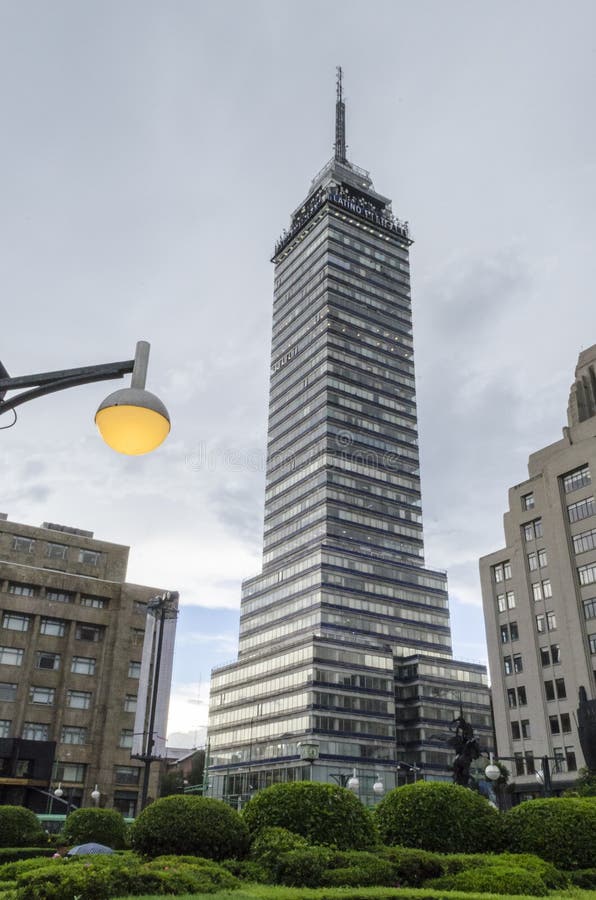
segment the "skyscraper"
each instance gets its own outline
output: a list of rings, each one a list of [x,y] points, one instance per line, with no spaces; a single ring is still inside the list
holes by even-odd
[[[479,560],[493,694],[496,735],[499,754],[513,758],[512,773],[516,792],[521,799],[543,791],[535,776],[544,756],[549,757],[553,791],[557,792],[575,782],[578,767],[586,764],[576,716],[581,688],[594,716],[596,704],[596,513],[592,474],[596,469],[596,345],[581,352],[569,398],[568,421],[561,440],[529,456],[529,478],[509,490],[509,508],[504,517],[505,547]],[[592,737],[592,754],[596,753]]]
[[[362,796],[370,796],[375,780],[393,786],[398,759],[414,771],[424,762],[429,776],[448,777],[450,752],[444,741],[461,697],[462,680],[476,725],[487,730],[490,723],[484,668],[453,662],[445,574],[425,568],[424,561],[409,275],[409,226],[393,214],[390,200],[374,189],[369,173],[347,160],[341,74],[338,70],[334,156],[317,175],[274,250],[275,280],[262,573],[243,584],[238,662],[213,671],[209,725],[212,795],[243,798],[271,781],[308,777],[344,782],[355,768]],[[422,681],[428,686],[427,718],[431,724],[421,728]]]

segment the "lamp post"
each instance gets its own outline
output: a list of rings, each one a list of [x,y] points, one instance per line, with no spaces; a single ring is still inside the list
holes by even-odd
[[[101,796],[101,792],[98,790],[98,786],[96,783],[94,789],[91,793],[91,797],[94,803],[95,807],[98,807],[99,801]]]
[[[156,449],[166,438],[170,430],[170,419],[166,408],[159,398],[145,389],[150,345],[143,340],[136,344],[135,358],[131,360],[10,378],[4,366],[0,362],[0,415],[12,410],[16,421],[16,407],[36,398],[81,385],[120,378],[132,372],[131,387],[112,392],[100,405],[94,419],[102,436],[108,445],[119,452],[129,455],[140,455]],[[5,399],[7,392],[17,390],[29,387],[10,399]]]
[[[379,774],[377,774],[376,779],[372,787],[373,793],[375,797],[380,799],[384,794],[385,790],[384,784]]]
[[[398,771],[398,777],[400,770],[405,769],[406,785],[407,783],[407,776],[408,772],[413,772],[414,776],[414,783],[416,783],[418,774],[421,770],[421,768],[414,764],[411,764],[401,761],[398,762],[396,767]]]
[[[145,741],[144,752],[134,756],[144,762],[144,769],[141,796],[141,810],[145,808],[147,802],[151,763],[157,758],[153,752],[155,740],[155,721],[158,698],[159,680],[164,630],[164,624],[167,619],[177,618],[178,613],[177,602],[179,598],[178,592],[165,592],[164,594],[153,598],[147,603],[147,611],[158,620],[158,627],[157,644],[154,658],[152,687],[149,714],[148,730],[145,734]]]

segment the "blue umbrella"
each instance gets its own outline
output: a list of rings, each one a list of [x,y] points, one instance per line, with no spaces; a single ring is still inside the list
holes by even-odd
[[[114,853],[114,849],[99,843],[91,842],[75,846],[68,851],[68,856],[83,855],[110,854]]]

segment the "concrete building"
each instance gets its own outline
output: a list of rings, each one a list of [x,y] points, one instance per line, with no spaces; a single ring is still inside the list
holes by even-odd
[[[481,559],[480,568],[493,697],[497,744],[500,755],[513,757],[513,774],[517,793],[527,797],[541,791],[535,775],[543,755],[551,758],[553,790],[558,790],[575,780],[577,768],[585,764],[577,728],[576,714],[580,686],[585,688],[588,700],[596,698],[596,510],[592,474],[596,469],[596,345],[580,354],[568,407],[568,426],[563,429],[563,439],[529,456],[529,479],[509,490],[509,508],[504,517],[505,547]]]
[[[491,726],[485,667],[452,660],[446,573],[426,568],[424,558],[409,273],[409,225],[394,215],[390,200],[375,190],[369,174],[346,159],[345,116],[339,75],[334,156],[317,175],[274,250],[275,275],[264,533],[263,572],[243,584],[238,662],[214,670],[211,683],[209,733],[211,794],[240,803],[256,789],[273,782],[306,778],[343,783],[356,770],[362,799],[373,800],[372,784],[380,777],[387,789],[395,785],[398,763],[423,768],[427,777],[449,779],[453,752],[446,742],[464,690],[466,711],[473,713],[481,740],[490,742]]]
[[[142,665],[148,600],[160,592],[155,588],[125,583],[129,547],[93,539],[93,532],[47,523],[38,528],[12,522],[4,514],[0,516],[0,803],[24,804],[38,812],[65,812],[65,800],[76,806],[92,805],[91,793],[96,785],[101,793],[100,805],[119,809],[126,817],[137,813],[143,765],[131,756]],[[165,658],[162,667],[162,688],[169,694],[171,661]],[[158,774],[156,764],[152,773],[149,794],[156,796]],[[62,803],[50,796],[60,783],[63,791]],[[162,712],[155,730],[162,735],[166,725]]]

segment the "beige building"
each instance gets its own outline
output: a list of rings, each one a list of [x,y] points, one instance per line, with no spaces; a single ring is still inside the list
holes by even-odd
[[[91,794],[97,784],[101,806],[114,807],[127,816],[136,814],[143,777],[143,762],[131,758],[142,663],[148,600],[161,592],[155,588],[125,583],[129,547],[94,539],[92,532],[46,523],[38,528],[12,522],[0,514],[0,803],[24,804],[38,812],[66,812],[65,800],[77,806],[93,805]],[[156,797],[158,765],[153,765],[148,795]],[[171,660],[166,660],[162,670],[167,678],[171,670]],[[52,795],[60,783],[63,793],[61,802]]]
[[[568,406],[568,424],[561,440],[529,456],[529,479],[509,490],[509,511],[503,516],[506,547],[479,560],[493,697],[496,736],[499,755],[513,758],[509,764],[517,793],[524,795],[541,793],[542,757],[549,756],[553,790],[557,792],[575,780],[577,769],[585,764],[578,736],[576,716],[580,686],[585,688],[588,700],[596,698],[596,511],[592,473],[596,472],[596,345],[580,354]]]

